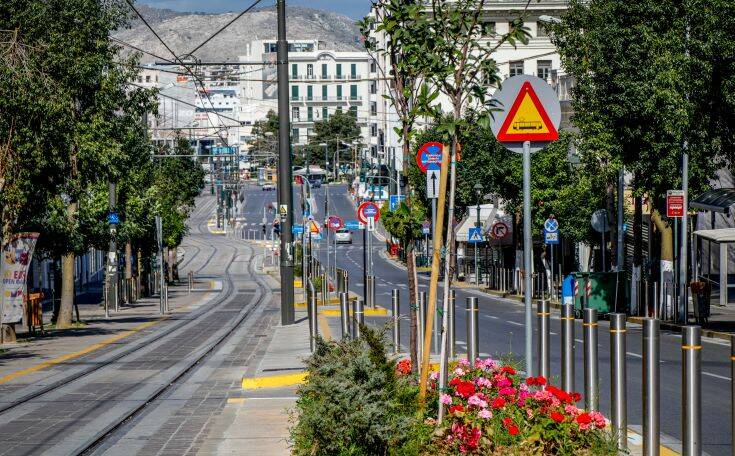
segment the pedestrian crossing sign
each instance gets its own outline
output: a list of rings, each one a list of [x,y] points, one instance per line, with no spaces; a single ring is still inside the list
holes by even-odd
[[[468,243],[480,243],[484,241],[480,227],[476,227],[474,228],[470,228],[469,230],[468,239]]]
[[[558,140],[558,132],[554,124],[549,117],[546,110],[529,81],[524,81],[497,135],[497,139],[501,142],[541,141],[546,142]]]

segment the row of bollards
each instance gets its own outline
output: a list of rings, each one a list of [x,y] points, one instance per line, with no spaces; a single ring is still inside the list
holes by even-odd
[[[364,301],[360,300],[354,300],[352,303],[352,308],[350,312],[349,297],[348,292],[340,292],[339,296],[340,302],[340,321],[342,336],[344,340],[350,338],[355,339],[359,338],[361,333],[360,326],[364,325]]]

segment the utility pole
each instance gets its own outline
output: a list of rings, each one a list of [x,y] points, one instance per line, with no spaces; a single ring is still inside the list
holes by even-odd
[[[292,253],[292,220],[293,200],[291,188],[292,184],[292,168],[291,164],[289,94],[288,65],[288,46],[286,38],[286,15],[285,0],[277,0],[277,20],[278,24],[277,59],[279,130],[278,192],[280,224],[281,228],[280,245],[281,310],[281,325],[289,325],[295,323],[294,298],[294,269]]]

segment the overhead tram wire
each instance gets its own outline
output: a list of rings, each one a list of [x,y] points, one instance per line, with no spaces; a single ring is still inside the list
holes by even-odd
[[[245,14],[249,12],[263,0],[255,0],[251,5],[222,27],[211,35],[211,36],[188,53],[190,55],[191,55],[205,45],[211,40],[224,30],[241,17]]]
[[[168,51],[173,56],[174,60],[178,61],[200,85],[212,108],[214,107],[214,105],[206,90],[206,88],[203,83],[195,74],[173,51],[160,36],[133,4],[131,0],[125,0],[125,1],[147,27]],[[219,133],[219,138],[225,146],[229,146],[227,139]],[[213,128],[217,128],[211,120],[209,116],[207,116],[207,120],[211,124]],[[220,115],[215,110],[215,114]]]

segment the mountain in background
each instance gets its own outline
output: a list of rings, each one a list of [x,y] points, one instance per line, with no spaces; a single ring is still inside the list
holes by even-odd
[[[174,52],[179,56],[183,56],[201,43],[234,18],[238,13],[213,14],[196,12],[188,13],[140,5],[136,7],[151,26]],[[343,15],[305,7],[288,7],[287,12],[287,39],[316,39],[325,42],[327,49],[347,51],[363,50],[358,27],[353,20]],[[202,61],[236,61],[238,56],[244,54],[245,44],[253,40],[266,39],[275,39],[277,32],[275,7],[269,7],[254,10],[244,15],[196,52],[196,57]],[[130,28],[118,31],[113,35],[118,39],[169,60],[173,57],[140,19],[131,22]],[[159,59],[143,54],[141,62],[151,62]],[[123,46],[122,53],[127,54],[134,51]]]

